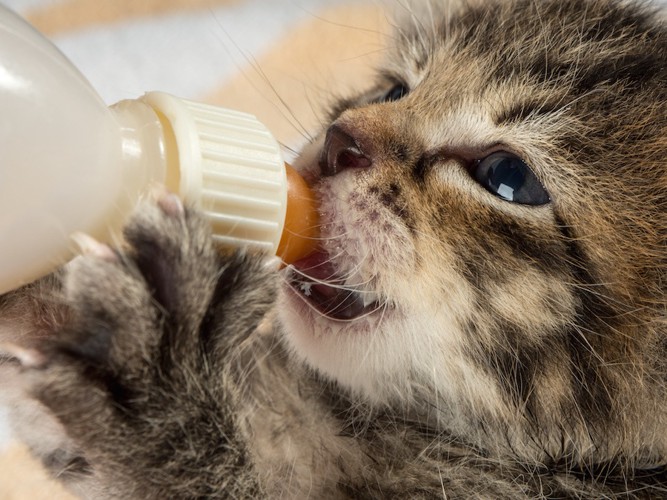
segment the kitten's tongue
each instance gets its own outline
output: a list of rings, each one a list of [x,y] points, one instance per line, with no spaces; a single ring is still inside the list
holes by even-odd
[[[358,317],[367,311],[360,294],[345,287],[344,280],[337,275],[328,253],[322,251],[318,251],[292,264],[293,272],[290,280],[292,287],[296,290],[312,304],[325,315],[335,319],[348,320]]]

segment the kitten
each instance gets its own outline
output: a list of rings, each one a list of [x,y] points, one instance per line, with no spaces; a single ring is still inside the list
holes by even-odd
[[[95,242],[57,278],[50,278],[2,299],[5,330],[12,328],[14,358],[7,363],[16,413],[38,421],[21,430],[37,454],[81,496],[121,498],[269,497],[316,498],[667,498],[667,345],[665,288],[667,284],[667,34],[664,11],[635,2],[603,0],[518,0],[454,4],[433,2],[398,30],[388,59],[372,89],[337,104],[319,137],[307,146],[296,164],[321,197],[321,250],[284,271],[268,268],[265,258],[245,251],[218,253],[200,216],[167,194],[140,208],[126,230],[127,248],[113,251]]]

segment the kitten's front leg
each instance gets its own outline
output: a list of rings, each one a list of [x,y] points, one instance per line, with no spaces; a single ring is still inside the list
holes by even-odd
[[[179,201],[166,194],[157,203],[144,206],[127,229],[128,252],[119,253],[90,239],[82,240],[86,253],[70,266],[63,286],[71,316],[64,329],[32,350],[23,353],[25,363],[22,378],[31,394],[54,414],[99,479],[101,491],[107,496],[129,498],[181,498],[218,496],[249,497],[259,493],[256,478],[237,428],[233,409],[240,390],[235,381],[243,357],[236,352],[241,342],[251,334],[272,304],[275,293],[274,276],[267,270],[262,258],[236,253],[222,257],[212,245],[207,224],[195,213],[183,208]]]

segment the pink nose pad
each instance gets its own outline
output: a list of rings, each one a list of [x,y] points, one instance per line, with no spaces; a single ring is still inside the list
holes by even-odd
[[[323,175],[332,176],[350,168],[369,168],[372,164],[372,159],[363,153],[358,144],[353,137],[336,125],[334,125],[328,130],[320,164],[321,166]]]

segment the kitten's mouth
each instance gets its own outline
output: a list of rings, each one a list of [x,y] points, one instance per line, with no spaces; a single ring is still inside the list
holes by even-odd
[[[377,298],[377,294],[347,285],[344,278],[339,275],[328,253],[320,251],[294,263],[290,267],[288,280],[292,288],[303,298],[325,316],[337,320],[351,320],[374,313],[382,307]]]

